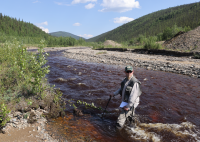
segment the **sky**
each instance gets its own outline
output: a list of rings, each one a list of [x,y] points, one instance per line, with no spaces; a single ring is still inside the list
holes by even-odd
[[[171,7],[198,2],[199,0],[145,0],[0,0],[0,13],[15,18],[31,23],[42,29],[44,32],[50,33],[60,31],[68,32],[88,39],[112,30],[126,23],[151,13],[157,11]]]

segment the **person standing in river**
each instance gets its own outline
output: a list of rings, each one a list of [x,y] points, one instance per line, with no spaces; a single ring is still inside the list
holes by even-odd
[[[118,90],[113,93],[115,94],[110,96],[113,97],[119,94],[120,94],[122,98],[122,102],[120,105],[120,114],[117,120],[116,127],[119,129],[123,128],[124,124],[125,124],[126,118],[127,118],[133,114],[133,116],[135,112],[135,108],[138,106],[139,102],[139,97],[141,94],[142,93],[140,87],[141,82],[133,75],[134,71],[132,66],[126,66],[125,69],[125,75],[126,75],[125,79],[121,82],[121,86]]]

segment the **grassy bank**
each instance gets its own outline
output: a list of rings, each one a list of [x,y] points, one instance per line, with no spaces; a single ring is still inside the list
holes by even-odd
[[[6,42],[0,45],[0,128],[2,128],[9,120],[8,114],[16,109],[16,105],[27,104],[24,106],[29,106],[38,101],[42,100],[46,104],[53,102],[58,105],[62,94],[54,91],[53,86],[49,85],[45,76],[49,71],[49,66],[44,65],[47,63],[46,57],[49,55],[44,53],[43,49],[46,45],[44,40],[41,40],[39,45],[38,54],[34,54],[26,51],[26,46],[21,43],[15,39],[13,42]]]
[[[143,37],[141,38],[140,38],[134,41],[124,42],[120,43],[121,46],[105,45],[101,42],[92,43],[92,45],[90,42],[90,46],[92,46],[94,50],[95,49],[110,48],[117,48],[132,49],[164,49],[160,43],[157,43],[157,38],[155,37],[151,37],[147,38]]]

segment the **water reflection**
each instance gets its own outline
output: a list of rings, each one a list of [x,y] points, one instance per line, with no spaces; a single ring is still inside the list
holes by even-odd
[[[90,137],[90,140],[103,141],[126,141],[123,136],[128,134],[125,134],[130,132],[128,140],[133,141],[142,140],[146,138],[150,141],[167,141],[171,140],[186,141],[195,141],[200,139],[198,130],[200,125],[200,86],[199,88],[200,80],[186,76],[175,74],[156,71],[151,71],[140,68],[135,68],[135,75],[142,83],[142,90],[143,92],[141,96],[140,103],[136,110],[136,114],[138,114],[138,118],[141,122],[135,130],[131,130],[131,128],[124,128],[128,130],[123,132],[121,137],[115,130],[114,125],[118,115],[118,110],[117,109],[121,100],[119,96],[111,100],[107,110],[109,112],[105,117],[104,121],[100,120],[98,114],[102,112],[92,109],[85,109],[84,105],[76,106],[83,111],[88,117],[77,118],[77,122],[70,117],[67,124],[62,123],[64,120],[59,119],[54,121],[63,126],[69,127],[73,123],[75,127],[79,127],[82,131],[81,127],[85,128],[84,132]],[[51,67],[51,71],[48,76],[50,84],[56,84],[56,87],[62,91],[65,99],[75,103],[80,100],[90,103],[94,103],[96,106],[105,107],[110,94],[112,94],[119,86],[124,77],[124,66],[115,66],[83,62],[65,58],[58,52],[52,53],[47,62]],[[72,113],[72,108],[68,104],[66,107],[67,113]],[[93,128],[83,125],[86,123],[90,124]],[[74,129],[73,133],[82,133]],[[64,127],[60,133],[64,133]],[[72,131],[68,130],[68,134],[72,133]],[[58,80],[58,78],[62,78],[64,80]],[[92,134],[94,130],[95,135]],[[87,122],[83,121],[87,119]],[[141,136],[137,135],[141,133]]]

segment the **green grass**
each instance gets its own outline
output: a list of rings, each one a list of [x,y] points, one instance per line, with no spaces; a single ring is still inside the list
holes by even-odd
[[[107,54],[107,52],[97,52],[96,55],[103,54]]]

